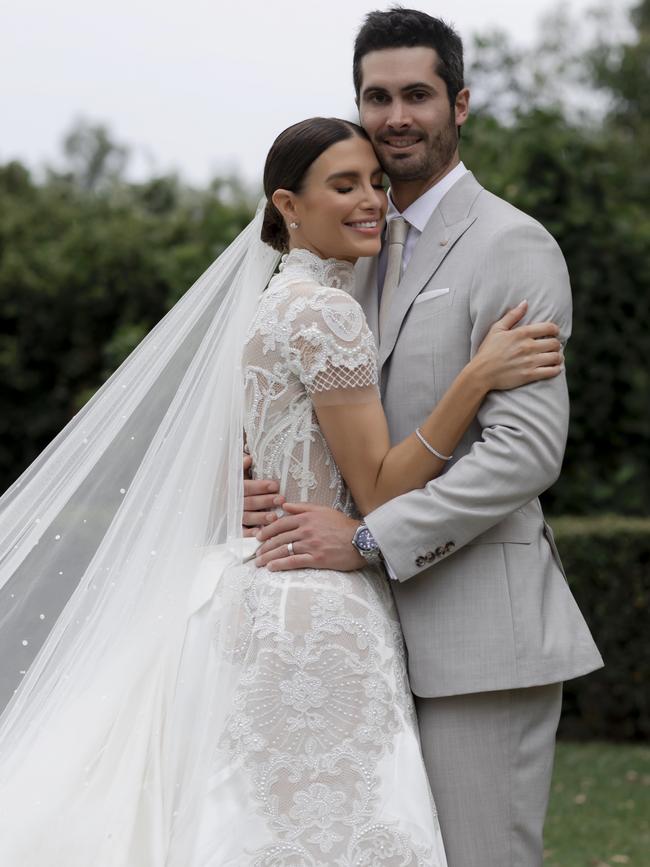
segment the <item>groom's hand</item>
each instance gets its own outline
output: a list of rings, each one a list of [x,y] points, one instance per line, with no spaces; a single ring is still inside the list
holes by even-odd
[[[253,537],[261,526],[267,526],[278,518],[275,508],[284,504],[284,498],[278,494],[279,490],[278,482],[271,480],[254,480],[249,477],[252,465],[252,459],[250,455],[244,454],[243,466],[244,474],[244,498],[242,524],[243,533],[245,537]]]
[[[282,571],[303,568],[314,568],[347,571],[362,568],[366,562],[352,544],[352,539],[360,522],[351,518],[336,510],[306,503],[298,504],[286,503],[283,507],[286,515],[279,518],[270,525],[262,528],[256,535],[262,544],[258,550],[255,562],[257,566],[267,566],[272,571]],[[287,547],[290,542],[293,547],[293,556]]]

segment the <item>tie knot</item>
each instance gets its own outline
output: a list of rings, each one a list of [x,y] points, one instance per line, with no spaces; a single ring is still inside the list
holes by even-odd
[[[395,244],[404,245],[408,234],[409,224],[403,217],[395,217],[388,222],[388,244],[390,245]]]

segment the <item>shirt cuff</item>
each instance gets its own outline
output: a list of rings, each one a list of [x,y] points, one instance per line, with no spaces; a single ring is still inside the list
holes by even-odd
[[[385,557],[383,559],[387,574],[388,574],[389,578],[395,581],[399,581],[398,577],[388,561],[387,561]]]

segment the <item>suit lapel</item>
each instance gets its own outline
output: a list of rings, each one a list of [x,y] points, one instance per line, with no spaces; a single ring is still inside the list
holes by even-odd
[[[414,300],[438,269],[452,248],[477,218],[469,214],[472,206],[482,189],[472,174],[468,172],[449,191],[431,216],[417,244],[398,288],[385,331],[381,336],[379,355],[380,371],[394,348],[404,319]],[[375,326],[373,330],[376,335],[377,304],[375,299]]]

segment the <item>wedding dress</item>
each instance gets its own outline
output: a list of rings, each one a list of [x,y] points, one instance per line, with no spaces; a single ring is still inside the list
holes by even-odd
[[[422,759],[399,624],[386,575],[372,566],[350,573],[308,569],[282,573],[256,567],[248,558],[255,540],[231,541],[189,549],[180,583],[190,588],[178,614],[180,596],[168,592],[127,622],[115,645],[97,654],[91,679],[31,734],[26,749],[4,755],[0,783],[0,864],[4,867],[294,867],[444,867],[446,863],[439,826]],[[354,515],[354,504],[321,432],[314,409],[319,403],[365,401],[377,394],[377,351],[359,305],[350,296],[354,272],[350,263],[320,259],[306,250],[293,250],[259,301],[245,337],[243,422],[256,477],[277,478],[286,499],[328,505]]]
[[[220,746],[212,791],[205,803],[197,864],[296,867],[414,865],[441,867],[446,863],[435,811],[422,760],[399,623],[386,577],[381,570],[370,568],[348,573],[308,569],[281,573],[244,566],[227,575],[245,589],[246,615],[235,644],[240,671],[232,708]],[[323,504],[354,515],[354,504],[317,423],[314,403],[364,400],[377,393],[376,346],[359,305],[349,294],[353,281],[353,265],[335,260],[323,260],[303,249],[291,251],[261,300],[244,348],[247,441],[257,478],[279,478],[281,491],[289,500]]]

